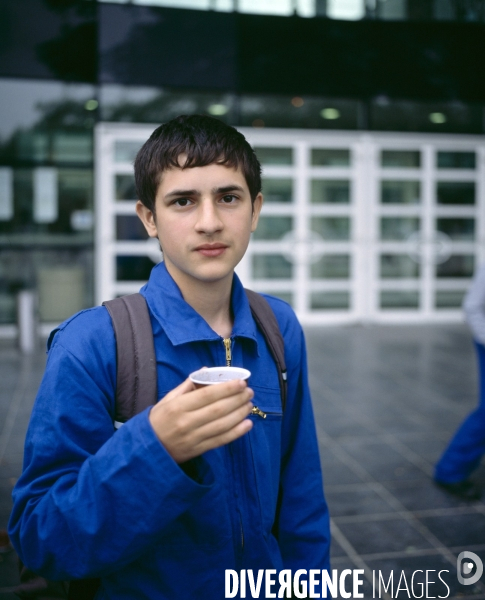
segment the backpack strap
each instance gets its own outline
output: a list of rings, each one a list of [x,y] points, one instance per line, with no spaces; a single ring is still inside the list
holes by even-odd
[[[146,408],[155,404],[157,400],[157,382],[156,363],[152,328],[145,298],[138,293],[103,302],[111,317],[116,338],[117,354],[117,379],[115,421],[116,429],[129,419],[142,411]]]
[[[266,341],[277,366],[280,387],[282,408],[284,412],[286,406],[287,388],[287,372],[284,354],[284,342],[275,314],[266,299],[259,294],[249,289],[245,289],[246,294],[249,302],[252,314]]]

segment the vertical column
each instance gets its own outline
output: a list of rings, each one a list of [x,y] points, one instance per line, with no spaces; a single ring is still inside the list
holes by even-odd
[[[310,248],[308,206],[309,198],[308,143],[304,141],[298,141],[294,146],[295,168],[296,172],[295,185],[295,200],[293,208],[294,228],[296,238],[295,257],[293,276],[293,285],[295,305],[295,309],[299,316],[303,317],[309,310],[309,273],[310,265],[309,260]]]
[[[436,182],[435,161],[435,147],[428,144],[422,146],[422,176],[421,180],[422,190],[422,201],[420,238],[421,242],[420,247],[421,264],[420,283],[421,300],[420,303],[420,315],[429,318],[434,311],[433,304],[433,300],[436,284],[436,280],[435,276],[436,270],[435,252],[436,248],[435,219],[436,212],[435,191]]]

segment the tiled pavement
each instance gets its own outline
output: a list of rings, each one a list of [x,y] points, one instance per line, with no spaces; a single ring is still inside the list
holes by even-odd
[[[380,572],[387,585],[392,570],[394,577],[394,597],[400,579],[398,598],[419,597],[428,570],[429,587],[426,596],[471,597],[485,600],[485,574],[476,585],[461,586],[456,579],[456,558],[462,550],[473,551],[485,561],[485,502],[468,503],[455,500],[433,486],[431,479],[433,465],[462,418],[475,406],[477,378],[474,350],[468,330],[462,325],[435,326],[314,328],[307,330],[309,368],[327,496],[331,512],[333,529],[332,566],[340,572],[344,569],[365,569],[365,583],[362,589],[366,598],[373,598],[372,577],[378,582]],[[42,351],[31,357],[20,357],[12,343],[2,342],[0,348],[0,530],[6,526],[11,505],[10,491],[21,468],[23,439],[36,389],[41,376],[45,358]],[[0,600],[14,599],[11,589],[16,580],[16,556],[12,553],[0,556]],[[483,464],[475,476],[485,489],[485,468]],[[449,570],[442,576],[451,591],[437,578],[440,570]],[[402,576],[402,570],[409,589],[407,594]],[[414,589],[410,584],[414,572]],[[379,597],[377,582],[375,597]]]

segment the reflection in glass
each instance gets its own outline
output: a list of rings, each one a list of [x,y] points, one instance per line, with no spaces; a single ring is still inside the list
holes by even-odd
[[[120,140],[116,140],[114,147],[114,158],[115,162],[126,162],[133,163],[135,159],[138,152],[142,145],[142,143],[138,141]]]
[[[381,203],[386,204],[416,204],[420,203],[420,181],[399,181],[383,180],[381,183]]]
[[[134,201],[137,197],[134,175],[121,174],[117,174],[115,178],[115,196],[116,200],[129,200]]]
[[[448,235],[452,240],[461,241],[473,241],[475,238],[475,219],[471,218],[440,218],[436,220],[436,229]]]
[[[293,148],[269,147],[253,147],[258,159],[262,165],[293,165]]]
[[[465,182],[439,181],[437,184],[437,203],[442,204],[469,205],[475,204],[475,182]]]
[[[147,281],[154,264],[152,260],[146,256],[116,256],[116,277],[117,281]]]
[[[346,241],[350,239],[350,217],[311,217],[311,229],[317,233],[319,233],[325,241]]]
[[[333,255],[325,255],[317,262],[311,265],[311,279],[350,279],[350,256],[346,254],[335,254]]]
[[[346,180],[312,180],[311,185],[311,203],[318,203],[346,204],[350,203],[350,181]]]
[[[381,240],[388,241],[405,241],[413,233],[419,230],[420,226],[420,219],[412,217],[383,217],[381,220]]]
[[[420,168],[420,155],[421,157],[420,151],[382,150],[381,155],[381,166],[387,168]]]
[[[100,120],[114,122],[157,123],[163,123],[182,114],[203,114],[215,116],[220,120],[229,123],[234,123],[234,97],[230,94],[211,92],[162,89],[154,87],[128,86],[113,84],[105,84],[100,87]]]
[[[476,156],[474,152],[438,151],[437,156],[437,165],[438,169],[475,169],[476,162],[475,160]]]
[[[437,290],[435,297],[435,308],[461,308],[466,291],[462,290]]]
[[[341,310],[350,309],[350,293],[347,291],[330,291],[328,292],[315,292],[311,293],[310,302],[311,300],[311,309],[320,310]]]
[[[241,126],[260,127],[271,127],[313,129],[332,129],[336,130],[349,129],[358,129],[359,101],[352,100],[306,96],[298,97],[299,101],[295,104],[295,97],[291,96],[254,94],[250,95],[242,94],[240,98],[240,112],[238,116]],[[332,119],[323,118],[322,109],[328,110],[331,108],[338,113],[338,118]]]
[[[141,221],[138,216],[122,215],[116,215],[116,240],[144,240],[148,239],[148,235]]]
[[[263,178],[262,183],[262,189],[265,202],[278,203],[291,203],[293,198],[293,180],[288,178],[284,179],[277,179]]]
[[[259,220],[257,229],[253,234],[253,239],[258,240],[278,240],[282,238],[284,234],[285,234],[292,230],[293,226],[293,221],[292,217],[283,216],[279,217],[273,216],[262,216]]]
[[[264,255],[253,255],[253,279],[291,279],[293,275],[293,265],[285,258],[281,255],[277,254],[268,254]]]
[[[385,309],[415,309],[419,308],[419,292],[415,291],[397,291],[388,290],[380,292],[380,308]]]
[[[380,277],[384,279],[389,278],[418,278],[420,275],[420,265],[414,261],[406,254],[382,254],[380,257]]]
[[[473,276],[475,259],[473,255],[452,255],[447,261],[436,266],[436,276],[439,278],[467,278]]]
[[[311,164],[314,166],[328,166],[332,167],[337,166],[350,166],[350,150],[348,149],[313,148],[311,151]]]
[[[80,133],[60,132],[53,136],[53,161],[60,163],[88,163],[92,161],[93,154],[92,139],[92,135],[90,131]]]

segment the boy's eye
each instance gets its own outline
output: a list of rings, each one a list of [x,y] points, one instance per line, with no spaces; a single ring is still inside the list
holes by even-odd
[[[222,200],[223,202],[228,204],[236,201],[237,199],[237,197],[235,195],[229,194],[224,196],[223,195]]]
[[[189,205],[193,202],[190,199],[186,198],[178,198],[172,203],[178,206],[184,207]]]

